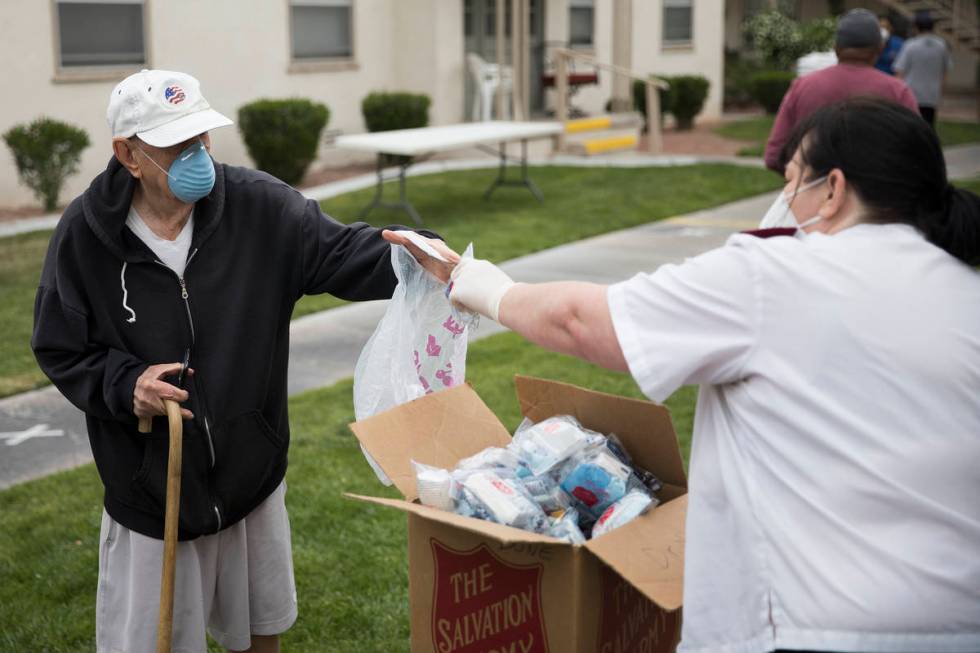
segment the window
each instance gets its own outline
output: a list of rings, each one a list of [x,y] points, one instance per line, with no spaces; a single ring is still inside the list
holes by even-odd
[[[594,17],[594,0],[570,0],[570,8],[569,41],[571,46],[593,46]]]
[[[297,61],[325,59],[349,59],[353,57],[352,33],[352,0],[291,0],[291,26],[292,58]]]
[[[78,0],[56,0],[55,4],[59,47],[59,64],[62,69],[101,67],[139,66],[146,63],[144,39],[144,11],[143,0],[104,0],[97,2]]]
[[[689,45],[692,41],[692,11],[693,0],[663,0],[664,11],[663,20],[663,45]]]

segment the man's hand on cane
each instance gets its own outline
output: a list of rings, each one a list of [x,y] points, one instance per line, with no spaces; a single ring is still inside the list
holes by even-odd
[[[162,380],[165,377],[177,375],[181,371],[182,363],[174,363],[151,365],[143,372],[137,380],[134,391],[134,414],[139,418],[153,417],[167,414],[164,404],[164,400],[171,400],[182,403],[188,400],[189,396],[188,392]],[[194,418],[193,412],[182,407],[181,412],[183,419],[189,420]],[[192,375],[194,370],[188,369],[187,374]]]

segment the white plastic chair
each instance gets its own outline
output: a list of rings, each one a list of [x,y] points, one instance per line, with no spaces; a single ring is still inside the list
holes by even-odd
[[[513,82],[512,67],[487,62],[476,53],[467,53],[468,66],[476,84],[477,90],[474,96],[472,108],[472,120],[477,121],[491,120],[493,116],[493,101],[495,93],[499,92],[505,94],[504,110],[505,116],[497,116],[498,119],[510,119],[510,96],[512,92]]]

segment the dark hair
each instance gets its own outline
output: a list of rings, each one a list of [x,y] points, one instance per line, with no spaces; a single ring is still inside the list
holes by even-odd
[[[934,27],[934,20],[928,10],[918,10],[914,17],[914,22],[917,28],[921,31],[931,31]]]
[[[980,197],[963,189],[957,189],[948,183],[944,156],[936,133],[918,114],[899,104],[875,98],[854,98],[820,109],[799,125],[781,152],[781,159],[785,166],[799,149],[804,181],[817,179],[838,168],[870,212],[865,220],[880,223],[905,223],[916,227],[929,241],[970,265],[980,265]]]

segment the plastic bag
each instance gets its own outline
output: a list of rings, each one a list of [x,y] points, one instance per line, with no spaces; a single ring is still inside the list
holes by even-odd
[[[533,475],[539,476],[548,472],[586,448],[601,443],[604,439],[602,435],[584,428],[574,417],[564,415],[549,418],[535,424],[525,420],[517,430],[508,448],[518,455],[529,467]]]
[[[564,512],[571,508],[571,500],[567,495],[550,476],[545,475],[541,476],[530,476],[519,479],[523,485],[525,490],[544,512],[550,515]]]
[[[454,510],[457,491],[456,485],[449,471],[445,469],[425,465],[412,460],[412,465],[415,471],[417,492],[420,503],[424,505],[448,511]]]
[[[625,495],[630,484],[635,478],[630,467],[626,465],[604,447],[590,450],[568,462],[562,470],[560,487],[576,501],[576,505],[581,511],[595,519],[599,518],[607,508]]]
[[[644,490],[636,489],[629,492],[615,503],[608,507],[598,520],[592,530],[592,538],[598,537],[631,521],[645,512],[651,507],[656,506],[659,502]]]
[[[535,532],[544,532],[549,526],[547,517],[538,505],[525,493],[521,484],[514,476],[508,477],[503,470],[481,470],[469,474],[461,483],[468,493],[466,497],[472,504],[475,499],[477,513],[484,512],[489,515],[490,520],[501,524]]]
[[[471,470],[499,468],[509,470],[520,477],[523,469],[527,469],[525,465],[514,453],[507,449],[498,447],[489,447],[469,457],[459,461],[456,466],[456,470]]]
[[[558,517],[551,520],[551,524],[547,533],[548,535],[572,544],[579,545],[586,543],[586,538],[578,524],[578,513],[573,509],[568,509]]]
[[[391,245],[391,263],[398,283],[385,313],[371,337],[363,348],[355,368],[353,393],[355,418],[361,420],[427,394],[461,384],[464,380],[468,330],[476,317],[457,310],[448,299],[445,284],[424,270],[411,253],[401,246]],[[391,482],[362,445],[362,451],[381,482],[391,486]],[[472,258],[472,243],[462,256]]]

